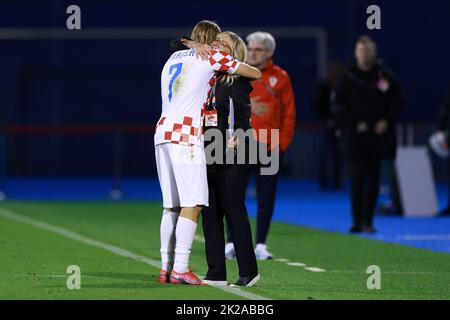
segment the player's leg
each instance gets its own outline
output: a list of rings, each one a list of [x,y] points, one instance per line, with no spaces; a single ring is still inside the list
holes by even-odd
[[[204,205],[208,205],[208,191],[206,169],[206,162],[203,148],[197,146],[189,147],[174,144],[170,146],[170,157],[180,201],[181,210],[176,227],[175,234],[176,239],[174,267],[171,276],[171,283],[200,285],[201,281],[189,268],[189,259],[193,241],[195,236],[199,215]]]
[[[175,230],[181,209],[179,206],[179,199],[175,180],[168,155],[167,144],[163,144],[155,147],[155,152],[158,175],[163,196],[163,211],[160,228],[160,240],[161,268],[159,280],[160,283],[165,283],[169,282],[171,273],[173,268],[175,252]]]
[[[196,233],[198,218],[203,206],[196,206],[194,207],[182,207],[175,231],[176,242],[175,247],[175,252],[173,270],[170,277],[170,282],[174,284],[178,284],[201,285],[202,283],[200,278],[193,273],[189,266],[189,261],[192,245]]]
[[[198,217],[202,209],[202,206],[194,206],[196,207],[182,208],[181,211],[180,216],[177,224],[175,233],[176,239],[175,255],[174,270],[179,273],[184,273],[189,271],[189,258],[191,251],[192,244],[195,236],[198,221]]]
[[[175,246],[176,242],[175,231],[181,208],[177,207],[178,208],[164,208],[160,227],[160,239],[161,269],[159,281],[161,283],[168,283],[170,279],[170,275],[173,269],[174,262],[175,256]]]

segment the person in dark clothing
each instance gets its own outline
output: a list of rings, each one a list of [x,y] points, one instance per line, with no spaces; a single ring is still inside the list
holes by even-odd
[[[258,270],[252,240],[252,236],[245,201],[245,197],[250,167],[246,164],[228,164],[211,164],[207,166],[209,198],[209,207],[203,210],[203,223],[205,238],[207,259],[209,268],[206,279],[218,280],[226,279],[224,219],[225,215],[235,242],[235,250],[241,278],[251,278],[258,274]],[[234,129],[246,130],[250,128],[250,103],[249,94],[252,89],[248,79],[237,78],[231,86],[219,82],[216,87],[216,98],[219,124],[218,128],[225,138],[228,127],[228,115],[234,112]],[[230,110],[230,97],[234,111]],[[235,152],[229,148],[226,152]],[[223,145],[227,146],[226,140]]]
[[[6,120],[6,116],[0,108],[0,201],[4,201],[6,197],[5,192],[6,168],[6,136],[5,132]]]
[[[332,97],[332,109],[340,129],[343,147],[350,166],[351,192],[353,224],[350,232],[375,232],[373,225],[373,217],[378,197],[378,190],[380,171],[380,163],[382,159],[394,160],[396,153],[396,146],[395,127],[404,103],[400,87],[393,74],[377,61],[376,54],[376,44],[371,38],[364,36],[357,40],[355,51],[356,64],[352,68],[336,81]]]
[[[251,286],[259,280],[259,276],[256,258],[253,248],[252,235],[245,202],[245,196],[249,172],[249,164],[238,164],[234,155],[234,164],[222,163],[213,163],[207,159],[207,168],[209,199],[209,207],[203,208],[202,217],[208,270],[204,283],[215,285],[227,285],[225,254],[224,249],[225,245],[224,222],[224,216],[230,226],[230,230],[236,240],[235,244],[237,260],[239,269],[239,278],[235,286]],[[251,104],[249,95],[252,89],[249,79],[241,77],[227,76],[221,76],[215,86],[207,109],[217,110],[217,126],[205,127],[205,137],[209,136],[207,131],[215,129],[221,131],[224,159],[226,159],[226,153],[235,153],[235,148],[239,142],[247,145],[248,141],[238,141],[232,134],[233,130],[241,129],[245,131],[250,129]],[[218,38],[218,42],[229,49],[231,55],[241,61],[246,61],[247,52],[245,42],[235,34],[230,32],[222,32]],[[192,42],[187,38],[173,40],[170,45],[171,50],[180,50],[180,48],[195,47],[198,54],[204,57],[207,49]],[[205,140],[205,148],[215,141]]]
[[[450,127],[450,87],[449,89],[440,114],[438,124],[437,131],[443,132],[447,138],[447,145],[450,145],[450,137],[449,133]],[[450,216],[450,179],[448,179],[448,185],[449,189],[448,198],[448,206],[439,213],[439,215],[444,216]],[[450,169],[450,156],[448,159],[448,166]]]
[[[333,62],[327,75],[319,84],[316,90],[313,100],[313,110],[324,125],[323,136],[320,149],[319,172],[319,184],[322,190],[333,189],[341,189],[343,176],[342,167],[342,156],[338,141],[336,126],[336,121],[330,107],[330,100],[333,84],[336,78],[345,71],[345,67],[340,62]]]

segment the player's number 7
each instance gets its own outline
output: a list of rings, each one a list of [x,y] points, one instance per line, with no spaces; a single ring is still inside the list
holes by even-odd
[[[170,102],[172,99],[172,92],[173,84],[176,79],[180,74],[182,69],[182,63],[178,63],[178,64],[171,65],[169,71],[169,75],[172,75],[172,77],[169,83],[169,94],[168,96]],[[174,70],[175,68],[175,72]]]

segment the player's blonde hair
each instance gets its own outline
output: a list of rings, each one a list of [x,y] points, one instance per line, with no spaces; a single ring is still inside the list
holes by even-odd
[[[210,44],[214,41],[216,40],[217,35],[221,33],[221,30],[219,26],[215,22],[207,20],[203,20],[199,22],[198,22],[194,28],[191,34],[191,39],[194,41],[204,44]]]
[[[229,37],[231,43],[229,44],[230,54],[232,57],[242,62],[246,63],[248,55],[247,47],[243,39],[233,32],[229,31],[225,31],[219,35],[224,35]],[[221,82],[227,85],[231,85],[234,81],[237,76],[233,75],[225,75],[221,78]]]

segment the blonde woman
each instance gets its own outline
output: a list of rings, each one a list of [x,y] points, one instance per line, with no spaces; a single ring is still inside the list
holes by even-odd
[[[207,170],[209,197],[209,207],[203,209],[203,227],[205,238],[205,244],[208,267],[208,272],[204,282],[217,285],[226,284],[225,246],[224,217],[226,217],[234,243],[234,250],[239,268],[239,277],[234,286],[253,286],[259,279],[258,268],[252,241],[252,235],[245,203],[245,195],[249,172],[249,164],[238,164],[212,164],[207,166]],[[233,148],[236,142],[228,138],[233,130],[241,129],[245,131],[251,128],[250,123],[251,107],[249,94],[253,90],[249,79],[244,77],[224,75],[216,86],[215,95],[218,114],[218,128],[226,141],[223,141],[224,146]],[[247,62],[247,48],[245,42],[233,32],[223,32],[218,37],[218,45],[236,59],[243,62]],[[238,141],[243,144],[247,141]]]

